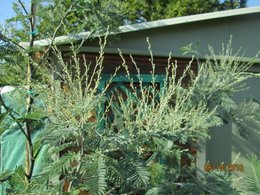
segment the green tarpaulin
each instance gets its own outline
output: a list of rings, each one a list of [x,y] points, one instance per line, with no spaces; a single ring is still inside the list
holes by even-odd
[[[24,166],[25,162],[25,147],[26,139],[15,120],[13,120],[8,114],[1,122],[0,128],[2,133],[0,138],[1,142],[0,159],[0,169],[1,173],[8,170],[14,170],[20,166]],[[25,90],[14,90],[10,91],[1,89],[1,97],[5,104],[16,118],[22,117],[25,113],[26,109],[24,104],[25,102],[26,94]],[[35,175],[40,172],[40,165],[43,160],[44,155],[44,149],[43,147],[36,159],[34,168],[33,175]],[[3,184],[1,186],[0,194],[6,194],[5,189],[7,185]],[[39,129],[34,132],[32,137],[34,141],[39,133],[40,129]],[[2,104],[1,109],[1,114],[5,114],[7,111]]]

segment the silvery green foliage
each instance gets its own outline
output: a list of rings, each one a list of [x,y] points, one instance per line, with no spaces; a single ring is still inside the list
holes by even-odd
[[[96,60],[97,67],[93,81],[89,80],[89,65],[85,64],[85,74],[81,73],[76,52],[72,58],[72,63],[66,64],[57,52],[62,69],[61,78],[68,86],[68,91],[54,86],[48,95],[47,104],[50,110],[50,117],[51,123],[47,125],[46,129],[42,136],[43,142],[50,145],[50,151],[55,153],[67,150],[63,156],[54,160],[49,159],[46,169],[49,177],[54,177],[63,174],[63,178],[54,182],[62,186],[66,180],[70,183],[69,191],[83,190],[99,194],[107,192],[114,193],[124,193],[146,191],[154,186],[162,185],[170,179],[173,183],[178,182],[185,171],[180,166],[181,155],[188,152],[175,143],[187,144],[195,141],[198,137],[207,136],[206,129],[223,123],[219,115],[219,109],[229,105],[231,110],[233,102],[223,99],[227,98],[238,89],[234,85],[249,77],[242,73],[245,69],[233,68],[233,57],[212,61],[208,59],[201,65],[197,74],[191,72],[191,63],[188,64],[183,76],[177,80],[176,73],[177,64],[169,64],[164,87],[160,91],[156,90],[155,74],[151,73],[153,78],[149,86],[144,85],[140,79],[138,89],[131,79],[131,75],[123,58],[123,66],[126,70],[126,76],[129,80],[131,95],[127,94],[127,100],[116,89],[109,97],[105,94],[112,82],[108,82],[101,94],[97,92],[101,77],[102,63],[102,55]],[[183,88],[183,78],[188,75],[191,79],[190,85]],[[105,109],[98,117],[95,111],[101,109],[105,103]],[[217,102],[212,100],[216,93],[220,93]],[[151,55],[151,65],[154,70],[153,60]],[[113,120],[109,115],[112,110]],[[56,165],[59,161],[63,162],[58,166]],[[56,168],[47,168],[55,165]],[[155,175],[163,180],[156,179]],[[198,96],[203,98],[193,99]],[[139,71],[137,64],[135,69]],[[136,64],[133,57],[132,62]],[[74,65],[72,69],[70,64]]]
[[[151,50],[151,83],[145,85],[142,81],[138,66],[132,56],[132,62],[136,67],[137,75],[140,79],[138,83],[134,83],[122,54],[122,66],[125,70],[129,83],[128,93],[122,94],[119,90],[109,91],[112,84],[112,79],[117,73],[117,71],[100,91],[100,86],[102,78],[103,60],[103,53],[104,45],[101,44],[100,56],[96,58],[95,65],[87,64],[83,57],[84,64],[80,63],[77,52],[72,44],[72,55],[69,62],[64,61],[61,53],[57,47],[53,47],[53,51],[58,60],[60,71],[56,72],[63,84],[61,88],[59,80],[48,83],[51,87],[34,86],[38,93],[37,98],[43,102],[44,112],[48,117],[45,127],[35,144],[47,147],[45,155],[45,162],[39,175],[35,175],[25,189],[21,189],[21,192],[63,193],[65,191],[76,194],[83,191],[93,194],[120,194],[125,193],[160,194],[161,190],[168,193],[178,194],[191,193],[207,194],[217,179],[203,182],[202,178],[194,178],[194,170],[192,166],[181,166],[181,161],[185,155],[191,162],[196,157],[189,151],[188,147],[196,147],[196,139],[207,137],[207,130],[211,127],[222,125],[224,117],[236,108],[232,99],[233,94],[242,89],[241,82],[252,76],[245,72],[250,66],[245,67],[232,54],[230,47],[224,48],[218,59],[211,48],[211,53],[199,67],[198,72],[192,72],[191,61],[187,66],[182,76],[177,78],[177,64],[168,64],[166,75],[163,87],[158,91],[156,80],[155,67]],[[190,78],[189,84],[183,85],[186,77]]]
[[[245,187],[244,188],[246,192],[251,192],[258,193],[259,195],[260,191],[260,161],[255,154],[250,154],[252,155],[248,156],[248,162],[247,162],[249,166],[248,166],[249,168],[246,172],[244,176],[245,178],[244,183]]]

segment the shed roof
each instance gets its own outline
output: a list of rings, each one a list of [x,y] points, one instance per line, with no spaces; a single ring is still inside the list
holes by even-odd
[[[217,19],[218,18],[233,17],[242,15],[260,13],[260,6],[256,6],[258,7],[243,8],[230,10],[223,11],[219,11],[201,14],[192,15],[180,17],[171,18],[148,22],[140,23],[139,24],[127,25],[119,27],[120,31],[120,33],[125,32],[135,31],[148,29],[157,28],[175,25],[181,24],[190,23],[207,20]]]
[[[194,15],[185,16],[159,20],[155,21],[141,23],[129,25],[120,26],[118,31],[117,32],[113,32],[110,34],[117,34],[126,33],[151,29],[153,29],[170,26],[192,23],[203,21],[212,20],[222,18],[234,17],[238,16],[249,15],[260,13],[260,6],[255,7],[245,8],[231,10],[221,11],[214,12]],[[55,38],[54,43],[57,44],[65,44],[71,41],[89,38],[92,34],[89,32],[83,32],[75,35],[61,36]],[[39,40],[34,42],[35,45],[40,46],[46,46],[50,44],[51,43],[51,39],[42,39],[44,40]],[[27,42],[21,42],[20,45],[26,47],[30,44]]]

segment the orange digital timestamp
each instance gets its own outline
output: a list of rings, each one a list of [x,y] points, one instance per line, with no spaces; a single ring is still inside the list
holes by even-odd
[[[233,172],[238,171],[243,172],[244,170],[244,165],[242,164],[210,164],[208,163],[204,165],[204,170],[208,172],[211,171],[215,170],[218,171],[228,171]]]

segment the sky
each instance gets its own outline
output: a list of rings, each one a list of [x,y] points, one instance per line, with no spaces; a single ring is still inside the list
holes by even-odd
[[[12,3],[16,1],[17,0],[0,0],[0,24],[3,24],[5,20],[13,16],[14,14],[13,10],[12,9]],[[260,6],[260,0],[248,0],[248,7],[259,6]],[[24,0],[22,1],[26,3],[25,4],[29,5],[30,1],[31,0]]]

